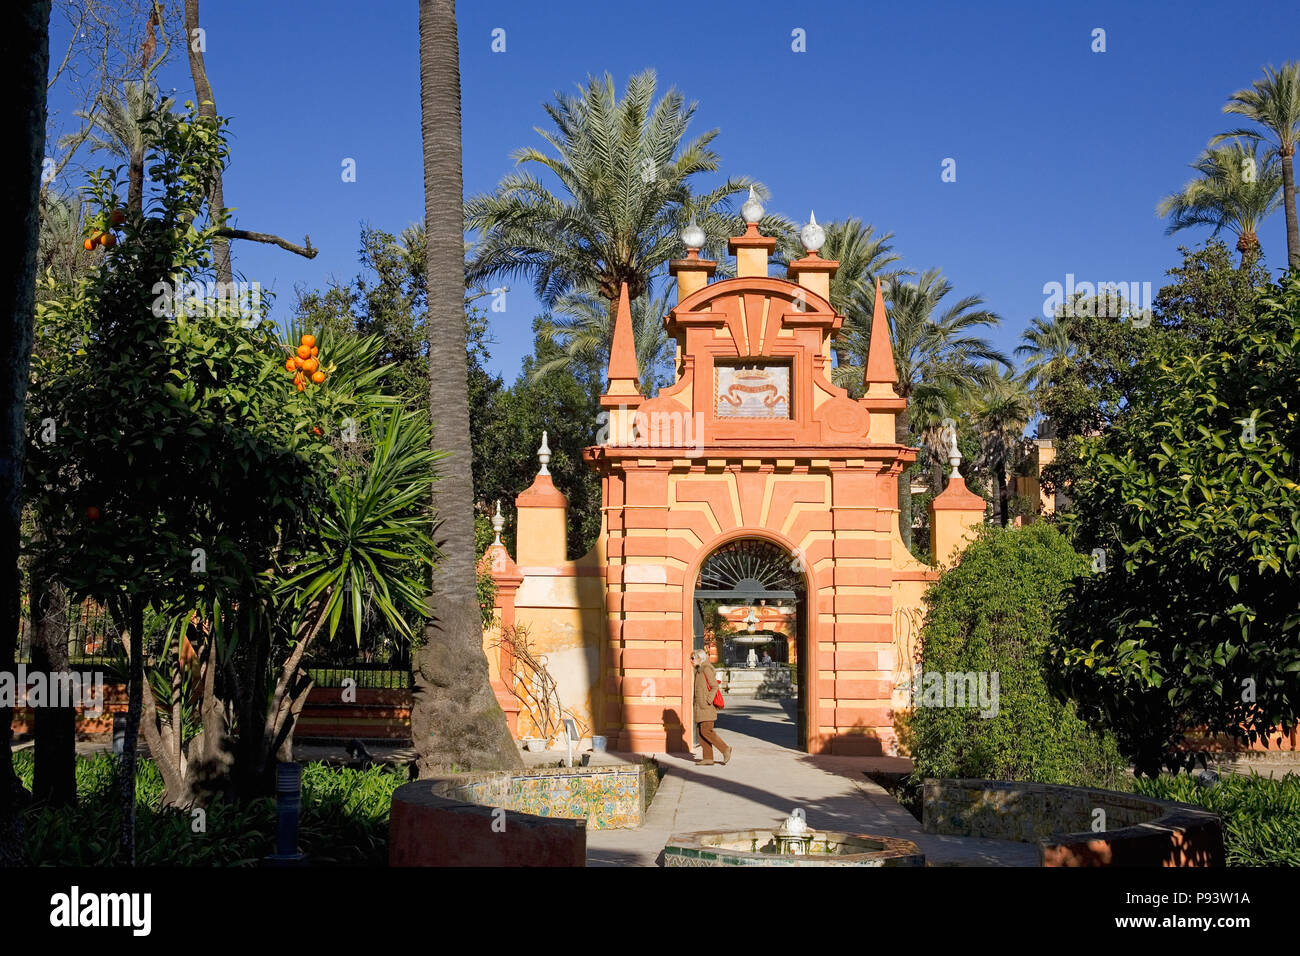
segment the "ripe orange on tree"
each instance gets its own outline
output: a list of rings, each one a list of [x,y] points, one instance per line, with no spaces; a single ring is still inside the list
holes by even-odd
[[[310,334],[303,334],[300,340],[300,344],[310,349],[315,346],[316,340],[314,336]]]
[[[317,370],[311,375],[311,379],[314,383],[319,384],[323,383],[327,377],[323,371]]]
[[[91,251],[95,248],[96,244],[96,240],[92,238],[88,238],[84,241],[83,246],[86,251]]]
[[[302,361],[301,366],[303,370],[308,373],[314,373],[318,368],[319,364],[317,358],[311,357]]]
[[[113,227],[121,226],[125,221],[125,212],[121,209],[114,209],[110,215],[110,221]]]
[[[117,244],[116,236],[111,233],[106,232],[106,233],[101,234],[99,241],[102,246],[106,248],[111,248]]]

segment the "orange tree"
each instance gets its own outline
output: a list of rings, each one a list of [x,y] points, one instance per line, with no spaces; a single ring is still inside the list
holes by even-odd
[[[129,661],[126,745],[121,771],[122,854],[132,861],[136,751],[145,698],[146,614],[217,599],[254,614],[274,600],[276,556],[325,498],[334,449],[318,425],[332,416],[328,391],[315,383],[298,391],[282,366],[290,354],[262,316],[201,294],[201,279],[210,274],[212,241],[226,214],[206,207],[213,179],[225,163],[224,121],[199,117],[190,105],[187,114],[146,116],[151,133],[150,193],[142,211],[117,215],[116,175],[95,175],[87,192],[103,213],[98,228],[116,226],[117,240],[100,244],[99,265],[84,281],[45,300],[37,319],[40,334],[57,346],[43,350],[33,372],[29,419],[29,499],[45,532],[43,558],[76,597],[102,601],[125,636]],[[254,625],[226,650],[234,666],[225,693],[251,713],[273,653],[270,628]]]

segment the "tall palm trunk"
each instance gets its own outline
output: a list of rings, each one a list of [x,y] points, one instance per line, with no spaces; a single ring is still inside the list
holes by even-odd
[[[217,115],[212,88],[206,72],[204,54],[195,41],[195,31],[199,29],[199,0],[185,0],[184,7],[185,37],[191,74],[194,83],[199,115],[205,118],[215,120]],[[226,284],[233,282],[233,270],[231,260],[229,240],[223,237],[213,238],[214,265],[218,282]],[[220,170],[214,178],[209,198],[210,206],[213,211],[224,207],[223,179]]]
[[[1255,233],[1251,232],[1243,232],[1238,239],[1237,246],[1240,256],[1239,271],[1243,273],[1249,272],[1253,265],[1259,258],[1262,253],[1262,248]]]
[[[128,196],[128,210],[137,214],[142,214],[143,208],[144,154],[144,149],[132,150],[129,161]]]
[[[0,204],[11,218],[15,243],[0,265],[0,305],[5,319],[0,324],[0,563],[0,671],[14,673],[20,617],[20,577],[18,563],[25,442],[25,408],[32,350],[39,227],[38,207],[47,118],[46,87],[49,68],[50,0],[36,0],[10,8],[5,29],[0,34],[0,87],[5,90],[0,115],[12,138],[0,161]],[[0,865],[16,863],[21,857],[21,808],[27,796],[12,767],[12,710],[0,707]]]
[[[1287,244],[1290,269],[1300,269],[1300,224],[1297,216],[1295,183],[1293,161],[1295,146],[1291,145],[1281,150],[1281,161],[1283,180],[1284,209],[1287,235]]]
[[[434,418],[436,446],[447,453],[434,487],[435,537],[440,557],[432,576],[431,622],[415,658],[416,691],[412,715],[412,729],[421,775],[452,764],[479,769],[518,767],[522,762],[489,682],[477,588],[467,377],[460,103],[457,27],[453,0],[419,0],[419,22],[422,122],[426,200],[430,411]]]
[[[995,465],[995,473],[996,491],[999,503],[999,516],[1000,526],[1006,528],[1009,522],[1009,485],[1006,473],[1006,461],[1004,456],[999,458]]]
[[[912,500],[910,482],[906,468],[898,477],[898,501],[900,534],[905,545],[910,551],[912,544]],[[909,445],[910,415],[906,408],[896,416],[896,442],[901,445]]]

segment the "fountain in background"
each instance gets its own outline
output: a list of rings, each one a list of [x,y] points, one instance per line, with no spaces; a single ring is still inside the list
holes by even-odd
[[[801,810],[794,810],[776,830],[710,831],[673,835],[664,850],[664,866],[924,866],[924,856],[917,845],[907,840],[889,837],[829,831],[821,832],[810,829]]]

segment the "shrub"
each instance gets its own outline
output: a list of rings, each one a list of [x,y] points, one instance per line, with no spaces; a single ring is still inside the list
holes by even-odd
[[[1269,778],[1256,775],[1224,775],[1214,787],[1199,786],[1193,778],[1182,774],[1137,779],[1135,791],[1147,796],[1193,804],[1218,813],[1223,819],[1227,864],[1233,866],[1300,866],[1300,775],[1289,773],[1281,778]]]
[[[162,808],[162,777],[152,761],[142,761],[137,768],[137,861],[139,865],[212,866],[254,866],[275,849],[276,816],[272,799],[257,799],[246,804],[217,802],[206,809],[205,832],[195,833],[192,811]],[[376,767],[366,770],[354,770],[315,763],[304,765],[299,846],[312,864],[385,865],[387,861],[387,831],[392,792],[407,780],[400,768]],[[48,866],[110,866],[115,862],[121,814],[115,784],[118,759],[103,753],[76,762],[78,806],[56,809],[34,807],[25,814],[24,854],[28,864]],[[15,768],[26,787],[32,785],[33,761],[30,751],[15,753]]]
[[[1038,523],[1020,529],[983,529],[957,567],[944,574],[926,593],[926,618],[922,632],[921,684],[914,689],[915,708],[905,722],[913,747],[915,777],[962,777],[1037,781],[1049,783],[1114,787],[1125,769],[1113,740],[1088,730],[1070,705],[1055,698],[1048,689],[1044,669],[1052,622],[1063,588],[1087,563],[1050,524]],[[932,706],[936,701],[926,692],[938,676],[971,673],[997,679],[996,714],[984,718],[979,707]]]

